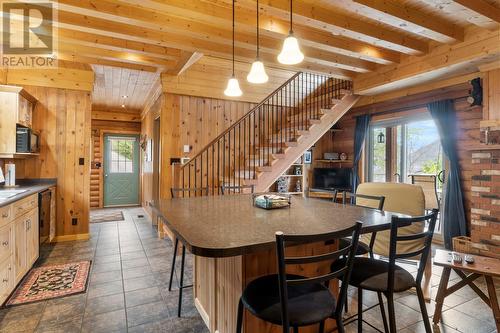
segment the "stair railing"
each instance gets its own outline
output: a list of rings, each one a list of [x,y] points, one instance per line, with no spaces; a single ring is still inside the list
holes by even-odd
[[[257,105],[213,140],[187,163],[180,168],[176,186],[184,188],[200,188],[209,187],[211,195],[221,194],[221,185],[232,186],[240,186],[254,182],[256,176],[264,167],[269,166],[272,160],[285,152],[290,143],[294,142],[301,131],[307,130],[311,124],[309,120],[321,118],[321,110],[332,106],[332,99],[340,99],[342,90],[349,90],[353,87],[351,81],[332,78],[324,75],[299,72],[293,76]],[[187,195],[199,195],[190,191]]]

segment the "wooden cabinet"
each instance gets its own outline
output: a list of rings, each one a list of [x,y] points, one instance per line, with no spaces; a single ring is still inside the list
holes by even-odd
[[[12,291],[15,285],[13,267],[12,260],[9,258],[0,264],[0,301],[3,302],[5,301]]]
[[[15,256],[14,261],[15,265],[15,279],[16,283],[21,280],[24,275],[27,271],[27,242],[26,221],[21,217],[14,222],[15,244]]]
[[[39,252],[39,236],[38,231],[39,233],[38,220],[38,210],[34,209],[33,211],[26,215],[26,240],[27,238],[26,247],[26,253],[27,257],[28,267],[32,266],[38,258]]]
[[[36,99],[20,87],[0,85],[0,157],[9,158],[15,157],[16,153],[16,125],[19,125],[32,128],[33,111],[36,104]]]
[[[32,126],[32,122],[33,110],[34,104],[27,99],[22,95],[20,94],[18,97],[17,119],[17,124],[23,125],[23,126],[31,128]]]
[[[19,283],[24,276],[29,270],[37,259],[39,255],[38,199],[38,194],[34,194],[26,198],[20,200],[0,209],[0,304],[3,303],[13,290],[17,283]]]

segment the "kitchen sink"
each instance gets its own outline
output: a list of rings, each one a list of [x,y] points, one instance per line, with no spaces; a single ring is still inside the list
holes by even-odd
[[[0,190],[0,201],[5,201],[10,198],[28,191],[29,190]]]

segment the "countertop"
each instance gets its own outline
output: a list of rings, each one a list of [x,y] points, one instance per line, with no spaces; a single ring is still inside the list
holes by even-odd
[[[20,179],[16,181],[17,186],[13,188],[6,188],[0,185],[0,192],[4,191],[17,190],[27,190],[24,192],[16,195],[5,200],[0,200],[0,207],[6,206],[31,195],[37,193],[41,192],[57,185],[57,179]]]
[[[338,232],[351,226],[357,221],[363,222],[362,232],[366,233],[390,229],[392,216],[403,216],[403,215],[355,206],[337,204],[330,201],[310,198],[292,197],[291,207],[272,210],[266,210],[252,206],[252,195],[242,195],[210,196],[160,200],[152,205],[153,209],[167,224],[172,232],[179,238],[191,253],[205,257],[231,257],[273,249],[275,245],[275,232],[281,231],[287,234],[317,235]]]

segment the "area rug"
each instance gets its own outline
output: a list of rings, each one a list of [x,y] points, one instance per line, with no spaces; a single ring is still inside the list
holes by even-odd
[[[24,304],[72,295],[85,292],[87,287],[88,276],[90,271],[91,261],[83,261],[73,263],[45,266],[34,268],[29,272],[7,302],[5,306],[10,306]]]
[[[124,221],[124,216],[122,211],[110,211],[100,210],[98,211],[94,211],[90,213],[90,223],[115,222],[118,221]]]

